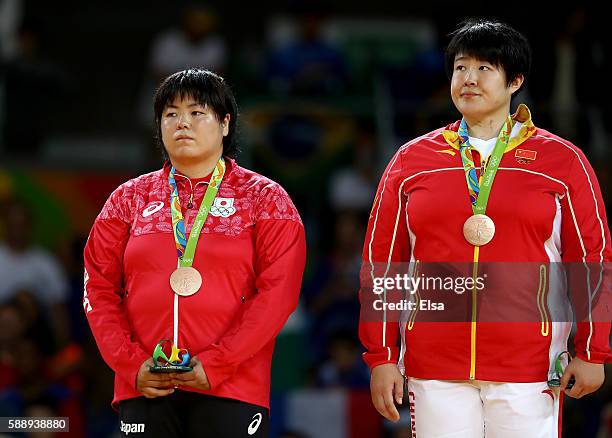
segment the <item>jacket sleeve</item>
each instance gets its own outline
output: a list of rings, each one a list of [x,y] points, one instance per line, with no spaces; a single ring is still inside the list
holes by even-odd
[[[570,166],[570,171],[566,179],[568,183],[567,194],[561,201],[562,218],[561,235],[562,257],[568,276],[569,291],[572,298],[577,327],[574,339],[574,345],[577,357],[589,362],[600,363],[610,361],[610,347],[609,343],[612,302],[612,277],[610,269],[612,254],[609,231],[604,203],[595,173],[582,151],[574,147],[576,155]]]
[[[366,350],[362,357],[370,368],[387,363],[397,363],[399,355],[398,342],[399,330],[398,315],[385,309],[375,308],[375,300],[386,302],[389,297],[387,291],[378,294],[374,293],[374,279],[391,278],[398,263],[407,263],[410,259],[410,244],[406,221],[406,200],[402,193],[402,151],[401,148],[388,165],[380,181],[370,215],[363,249],[359,296],[361,307],[359,326],[359,337]]]
[[[306,249],[304,229],[298,214],[287,194],[280,186],[273,186],[262,189],[255,214],[255,251],[256,255],[255,268],[255,295],[246,301],[231,326],[222,338],[196,355],[201,361],[211,387],[215,388],[234,374],[241,363],[250,358],[275,338],[297,305],[305,263]]]
[[[138,343],[132,340],[130,326],[123,300],[124,293],[123,278],[123,255],[130,234],[129,194],[124,185],[113,192],[95,221],[90,233],[84,250],[85,280],[84,297],[83,304],[87,319],[103,359],[117,375],[135,387],[137,374],[141,365],[150,355],[145,352]]]

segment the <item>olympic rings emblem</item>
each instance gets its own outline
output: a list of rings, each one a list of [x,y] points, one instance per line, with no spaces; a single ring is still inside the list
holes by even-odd
[[[210,214],[216,217],[222,217],[226,218],[232,215],[236,212],[236,208],[233,206],[234,198],[221,198],[217,197],[214,202],[210,209]]]

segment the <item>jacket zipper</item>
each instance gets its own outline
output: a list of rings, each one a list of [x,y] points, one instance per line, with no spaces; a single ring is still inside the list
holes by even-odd
[[[474,286],[471,291],[471,316],[470,339],[470,368],[469,379],[474,381],[476,370],[476,353],[477,319],[477,294]],[[474,246],[473,265],[472,277],[475,285],[478,276],[479,246]],[[481,185],[483,176],[486,170],[490,156],[483,160],[481,156],[480,158],[481,162],[479,168],[480,172],[478,176],[478,182],[480,187]],[[480,156],[480,152],[477,154]]]
[[[208,184],[208,182],[201,181],[195,184],[195,186],[194,186],[189,178],[182,175],[176,174],[175,177],[180,177],[186,179],[189,183],[190,187],[190,191],[189,200],[187,205],[186,208],[189,209],[193,208],[193,200],[195,188],[200,184]]]
[[[546,299],[547,293],[547,284],[546,265],[541,264],[539,270],[539,283],[537,297],[537,301],[538,309],[540,313],[541,323],[541,334],[543,337],[547,337],[549,333],[550,324],[547,311],[547,303]]]
[[[477,309],[477,295],[474,287],[472,288],[471,295],[471,323],[470,346],[470,372],[469,377],[470,381],[475,379],[476,365],[476,343],[477,323],[476,319]],[[478,274],[479,246],[474,246],[474,263],[472,275],[474,283],[475,285]]]
[[[194,193],[192,188],[190,195],[189,200],[187,207],[187,209],[189,209],[193,208],[193,197]]]
[[[178,331],[179,327],[178,308],[179,304],[178,295],[174,293],[173,318],[173,337],[174,345],[178,345]],[[189,182],[190,188],[190,194],[187,209],[193,208],[193,202],[194,190],[200,182],[196,183],[195,188],[189,178],[179,174],[175,174],[175,178],[180,177],[185,179]],[[177,267],[180,266],[180,262],[177,263]],[[209,184],[206,182],[201,182],[202,183]]]

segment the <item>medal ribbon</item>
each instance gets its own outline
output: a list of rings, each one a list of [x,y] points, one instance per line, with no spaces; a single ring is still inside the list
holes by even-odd
[[[482,162],[480,180],[477,175],[472,153],[473,148],[469,142],[468,127],[465,119],[462,119],[457,133],[461,137],[460,153],[465,173],[470,200],[474,214],[485,214],[490,192],[502,157],[510,138],[513,122],[512,118],[508,116],[499,133],[496,144],[485,167],[484,159]]]
[[[172,167],[169,174],[169,182],[171,189],[170,203],[172,215],[172,225],[179,261],[179,266],[184,267],[189,267],[192,265],[199,236],[204,225],[225,173],[226,166],[223,158],[220,158],[216,165],[212,175],[188,239],[186,237],[185,226],[180,204],[177,185],[174,177],[176,169]]]

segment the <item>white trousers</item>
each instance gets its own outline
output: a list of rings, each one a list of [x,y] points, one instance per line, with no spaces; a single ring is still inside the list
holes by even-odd
[[[453,381],[425,380],[408,377],[408,395],[403,398],[409,401],[413,438],[561,438],[560,420],[562,400],[559,389],[550,389],[546,382],[528,383],[505,383],[478,381]]]

